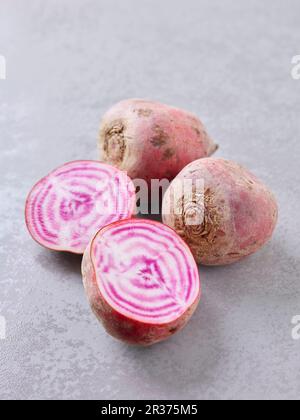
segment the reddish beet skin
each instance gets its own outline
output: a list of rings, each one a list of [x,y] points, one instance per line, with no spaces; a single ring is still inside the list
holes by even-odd
[[[130,99],[121,102],[112,107],[104,116],[101,124],[99,140],[100,159],[127,172],[131,179],[145,179],[149,184],[152,179],[173,179],[183,167],[196,159],[211,156],[218,148],[208,135],[202,122],[194,115],[186,111],[155,102],[138,99]]]
[[[257,251],[270,240],[276,225],[278,216],[278,209],[275,197],[272,193],[259,179],[246,169],[234,162],[223,159],[211,158],[207,159],[201,159],[191,163],[179,173],[166,192],[163,201],[163,221],[180,235],[190,247],[197,262],[207,265],[220,265],[233,263]],[[181,194],[181,186],[185,181],[190,181],[194,184],[198,181],[204,181],[204,191],[194,191],[190,194]]]

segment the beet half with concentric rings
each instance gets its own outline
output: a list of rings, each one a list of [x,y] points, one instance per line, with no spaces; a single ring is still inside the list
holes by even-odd
[[[82,266],[83,281],[90,304],[96,316],[102,323],[109,334],[128,343],[147,346],[166,339],[184,327],[194,312],[200,300],[201,290],[198,268],[188,247],[178,235],[170,228],[160,223],[148,220],[138,219],[132,219],[114,223],[99,231],[89,245],[84,254]]]
[[[97,231],[108,224],[116,221],[130,218],[135,210],[135,188],[132,182],[125,173],[109,165],[95,161],[81,160],[68,163],[58,168],[42,179],[35,185],[29,194],[26,203],[25,216],[28,229],[32,237],[40,244],[47,248],[60,251],[66,251],[78,254],[83,254],[88,244]]]

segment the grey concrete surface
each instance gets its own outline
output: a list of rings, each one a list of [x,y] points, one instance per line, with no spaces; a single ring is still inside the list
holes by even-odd
[[[0,0],[0,52],[7,60],[7,80],[0,80],[0,194],[0,316],[6,320],[6,340],[0,340],[0,399],[179,399],[300,399],[300,341],[292,339],[292,318],[300,313],[300,224],[299,220],[300,82],[291,77],[291,58],[300,53],[300,4],[298,0],[222,0],[38,0]],[[83,291],[80,272],[80,258],[47,251],[33,242],[26,231],[23,214],[25,198],[33,183],[60,164],[73,159],[97,158],[96,139],[100,116],[114,102],[129,97],[145,97],[190,109],[201,117],[210,133],[220,145],[219,155],[239,161],[260,176],[277,194],[280,207],[280,221],[272,242],[260,252],[241,263],[226,267],[201,269],[203,300],[196,314],[186,329],[170,340],[148,349],[131,348],[107,336],[91,313]]]

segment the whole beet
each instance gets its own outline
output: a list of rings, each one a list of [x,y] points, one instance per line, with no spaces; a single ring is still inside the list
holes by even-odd
[[[100,155],[101,160],[127,172],[132,179],[145,179],[148,183],[152,179],[166,179],[171,180],[189,163],[196,159],[210,156],[216,151],[217,147],[208,135],[201,121],[191,113],[155,102],[137,99],[130,99],[121,102],[112,107],[104,116],[101,124],[99,141]]]
[[[274,196],[264,184],[246,169],[236,163],[223,159],[208,158],[195,161],[184,168],[171,184],[163,199],[163,221],[177,232],[189,245],[197,262],[207,265],[220,265],[233,263],[259,250],[271,237],[277,222],[278,214],[278,207]],[[191,180],[192,192],[181,194],[183,181]],[[203,181],[203,188],[197,191],[195,187],[196,181]]]

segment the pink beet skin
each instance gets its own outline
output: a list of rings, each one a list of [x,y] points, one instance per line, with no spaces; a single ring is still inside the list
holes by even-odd
[[[102,323],[108,333],[116,338],[131,344],[147,346],[166,339],[184,327],[194,312],[200,300],[200,283],[198,269],[190,250],[177,234],[168,227],[153,221],[138,219],[132,219],[125,221],[117,222],[100,230],[91,242],[84,254],[82,266],[83,280],[88,299],[95,314]]]
[[[115,221],[130,218],[135,210],[135,189],[133,184],[126,174],[108,165],[95,161],[74,161],[66,164],[58,168],[42,179],[33,187],[28,196],[26,203],[25,215],[27,227],[32,237],[40,244],[52,250],[65,251],[82,254],[93,236],[102,227]]]
[[[189,245],[197,262],[207,265],[221,265],[235,262],[259,250],[271,237],[277,222],[278,214],[278,209],[275,197],[263,183],[247,170],[236,163],[223,159],[210,158],[195,161],[184,168],[171,184],[164,197],[163,204],[163,221],[175,230]],[[200,180],[204,180],[204,188],[202,192],[193,191],[192,195],[181,194],[180,185],[187,180],[192,180],[193,185]]]
[[[101,160],[111,164],[127,172],[132,179],[144,179],[149,183],[151,179],[173,179],[183,167],[196,159],[210,156],[214,153],[217,147],[208,135],[201,121],[191,113],[155,102],[137,99],[130,99],[118,103],[107,112],[101,123],[99,144]]]

